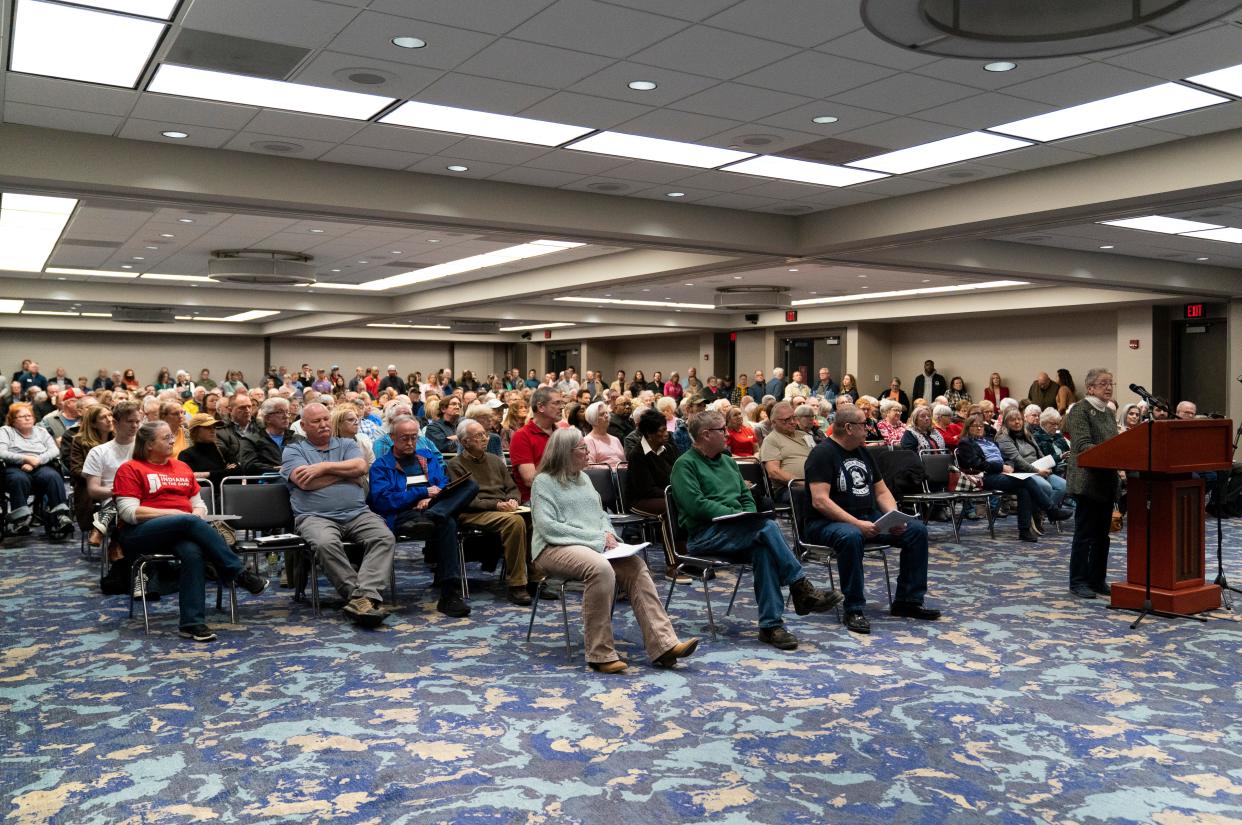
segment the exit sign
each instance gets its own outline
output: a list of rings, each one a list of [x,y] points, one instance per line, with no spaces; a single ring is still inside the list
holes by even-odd
[[[785,314],[785,322],[796,322],[798,319],[798,312],[795,310],[787,310]]]
[[[1199,319],[1205,317],[1205,305],[1202,303],[1185,304],[1185,319]]]

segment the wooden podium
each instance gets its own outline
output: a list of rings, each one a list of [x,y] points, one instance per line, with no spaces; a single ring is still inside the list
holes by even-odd
[[[1193,614],[1220,607],[1220,587],[1205,581],[1205,503],[1204,482],[1192,473],[1232,469],[1232,422],[1225,419],[1147,421],[1079,455],[1077,461],[1079,467],[1128,471],[1127,486],[1128,509],[1127,581],[1111,586],[1111,607],[1142,610],[1146,593],[1147,521],[1151,517],[1151,606],[1158,611]],[[1150,513],[1145,509],[1149,492],[1151,496]]]

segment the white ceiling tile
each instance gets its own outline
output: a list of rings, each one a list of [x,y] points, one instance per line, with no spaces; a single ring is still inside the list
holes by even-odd
[[[698,204],[724,208],[746,210],[755,210],[774,204],[775,200],[770,198],[750,196],[744,193],[721,193],[699,200]]]
[[[603,57],[530,43],[506,39],[495,42],[458,67],[462,72],[516,82],[559,88],[575,83],[607,66],[612,60]]]
[[[622,195],[631,195],[637,191],[649,188],[649,182],[633,181],[615,178],[610,176],[591,176],[565,185],[561,188],[613,196]]]
[[[837,208],[880,199],[887,196],[881,194],[866,192],[855,187],[846,189],[830,189],[803,199],[805,202],[829,208]]]
[[[497,35],[506,33],[550,4],[554,0],[509,0],[499,3],[494,0],[420,0],[416,4],[406,0],[371,0],[370,7],[373,11],[383,12]]]
[[[536,169],[527,167],[513,167],[492,175],[490,179],[519,184],[558,188],[582,179],[583,175],[575,173]]]
[[[54,108],[10,101],[4,105],[4,118],[6,122],[56,129],[97,134],[112,135],[123,122],[123,117]]]
[[[263,134],[247,130],[238,134],[226,144],[224,148],[282,157],[288,157],[305,159],[318,157],[334,147],[332,143],[301,138],[293,138]],[[261,147],[266,143],[283,144],[297,144],[301,146],[300,150],[288,152],[274,151]]]
[[[801,130],[823,137],[828,137],[891,119],[891,114],[862,108],[848,106],[834,102],[815,102],[763,118],[762,122],[789,129]],[[819,116],[831,116],[839,118],[837,122],[829,124],[816,124],[812,119]]]
[[[555,89],[522,84],[489,78],[477,77],[460,73],[448,73],[417,94],[417,99],[422,102],[508,115],[513,115],[555,93]]]
[[[342,145],[330,150],[318,159],[321,161],[390,169],[403,169],[423,159],[424,156],[415,153],[348,145]]]
[[[1068,150],[1058,145],[1036,145],[987,158],[989,165],[1020,171],[1051,166],[1084,159],[1092,156],[1087,154]]]
[[[657,200],[672,203],[692,203],[721,194],[717,191],[687,187],[680,180],[676,186],[666,185],[657,186],[633,192],[630,196]],[[681,192],[683,197],[671,198],[667,194],[672,191]]]
[[[685,20],[700,21],[737,2],[737,0],[606,0],[609,4],[649,11]]]
[[[315,55],[291,78],[300,83],[397,98],[413,97],[442,75],[440,71],[396,62],[329,51],[323,51]],[[356,73],[365,73],[386,78],[385,82],[377,84],[360,84],[349,77]]]
[[[413,128],[371,123],[347,141],[352,145],[423,154],[436,154],[462,140],[460,135],[427,131]]]
[[[737,78],[741,82],[755,86],[803,95],[812,98],[822,98],[893,75],[896,70],[813,51],[806,51]]]
[[[214,0],[209,3],[192,3],[181,24],[187,28],[312,48],[324,45],[356,15],[356,10],[314,0],[264,0],[258,3],[251,0]]]
[[[122,138],[145,140],[181,145],[215,148],[223,146],[236,132],[231,129],[219,129],[203,126],[188,127],[183,124],[129,118],[117,135]],[[173,140],[162,136],[162,131],[186,131],[187,139]]]
[[[1242,102],[1231,103],[1148,122],[1144,126],[1154,129],[1189,136],[1242,128]]]
[[[733,192],[746,189],[755,185],[758,179],[752,176],[716,171],[712,170],[698,173],[678,180],[678,188],[686,187],[699,188],[716,192]]]
[[[678,33],[632,57],[635,62],[724,79],[733,78],[794,54],[798,49],[764,40],[701,26],[697,26]]]
[[[409,19],[364,10],[330,42],[328,48],[334,51],[408,64],[443,69],[452,69],[494,41],[491,35],[424,22],[414,22]],[[400,48],[390,41],[397,36],[416,36],[426,41],[426,47],[415,49]]]
[[[933,106],[943,104],[977,94],[977,89],[910,74],[903,74],[887,78],[831,97],[836,102],[898,114],[906,114]]]
[[[682,141],[696,141],[717,133],[742,126],[742,122],[667,109],[657,109],[618,126],[618,131],[645,136]]]
[[[1006,87],[1005,94],[1032,99],[1062,107],[1074,105],[1158,85],[1161,81],[1157,78],[1102,63],[1090,63],[1085,65],[1027,82]]]
[[[1095,155],[1111,154],[1180,139],[1182,136],[1167,132],[1131,126],[1090,135],[1083,137],[1058,141],[1057,146],[1068,150]]]
[[[1037,78],[1073,68],[1087,65],[1087,60],[1077,57],[1064,57],[1033,60],[1015,60],[1017,67],[1007,72],[993,72],[983,69],[988,60],[965,60],[957,58],[945,58],[912,69],[914,73],[980,89],[991,90],[1002,89],[1028,82]]]
[[[787,215],[796,215],[809,214],[817,211],[821,211],[824,207],[812,204],[805,201],[800,202],[794,201],[779,201],[768,206],[759,208],[753,211]]]
[[[762,124],[746,124],[741,126],[732,128],[703,140],[705,144],[723,147],[736,147],[740,150],[766,154],[784,152],[796,147],[822,140],[823,136],[792,130],[780,129]]]
[[[130,116],[147,120],[189,125],[195,125],[234,130],[242,128],[260,111],[254,107],[197,100],[153,93],[142,93]]]
[[[536,104],[523,110],[520,116],[555,122],[592,127],[598,129],[608,129],[651,111],[649,107],[617,100],[595,97],[568,92],[559,92]]]
[[[99,85],[12,73],[8,74],[2,88],[7,100],[22,103],[41,105],[54,101],[57,108],[111,115],[127,115],[138,100],[139,93],[132,90],[112,88]]]
[[[1242,54],[1242,27],[1234,25],[1220,25],[1192,32],[1119,54],[1099,58],[1104,62],[1128,69],[1171,80],[1180,79],[1237,64]]]
[[[470,160],[480,160],[507,166],[523,164],[548,153],[549,149],[538,146],[478,138],[466,138],[453,146],[451,152],[454,157]]]
[[[746,196],[768,198],[785,201],[790,200],[796,200],[811,197],[823,191],[825,187],[816,185],[774,180],[766,178],[751,176],[745,176],[753,178],[755,184],[744,191]]]
[[[618,62],[607,67],[570,87],[571,91],[628,101],[649,106],[662,106],[715,85],[718,81],[710,78],[628,62]],[[656,90],[638,91],[629,88],[627,83],[637,80],[648,80],[658,83]]]
[[[693,173],[690,169],[672,164],[666,164],[641,161],[634,161],[608,171],[609,177],[630,181],[637,181],[661,184],[668,183],[686,178]]]
[[[709,89],[676,102],[672,108],[713,116],[752,121],[811,102],[809,98],[735,83],[723,83]]]
[[[851,191],[859,191],[869,194],[881,195],[887,197],[903,195],[939,188],[948,185],[946,182],[921,180],[903,176],[896,176],[851,187]]]
[[[961,133],[961,129],[943,124],[908,118],[894,118],[884,122],[849,131],[838,133],[835,137],[845,140],[891,149],[901,149],[920,144],[953,136]]]
[[[588,0],[560,0],[510,32],[508,36],[523,40],[619,58],[625,57],[687,27],[685,22],[665,17]]]
[[[498,173],[506,168],[505,164],[443,156],[436,156],[419,161],[408,167],[408,171],[447,175],[464,178],[483,178]],[[452,172],[446,168],[451,165],[463,165],[469,167],[467,172]]]
[[[263,110],[247,126],[247,130],[264,134],[281,136],[298,139],[304,138],[332,143],[343,142],[359,132],[364,126],[363,122],[345,120],[336,118],[272,110]]]
[[[907,70],[938,60],[937,56],[902,49],[879,38],[863,27],[816,47],[817,51],[900,70]]]
[[[630,162],[626,159],[569,150],[555,150],[523,165],[528,167],[588,175],[597,175]]]
[[[1002,94],[989,92],[916,112],[915,116],[920,119],[956,126],[966,131],[981,129],[1046,113],[1055,109],[1051,105]]]
[[[912,176],[914,179],[951,184],[962,183],[1010,174],[1011,170],[984,164],[968,162],[943,166],[921,172]]]
[[[744,0],[736,5],[708,19],[706,24],[804,47],[808,47],[834,39],[862,27],[863,23],[859,11],[859,4],[851,2],[825,2],[821,0]]]

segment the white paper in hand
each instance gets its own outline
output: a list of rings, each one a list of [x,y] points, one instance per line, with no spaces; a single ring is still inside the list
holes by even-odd
[[[1037,470],[1052,470],[1055,465],[1055,461],[1053,457],[1049,455],[1040,458],[1031,465],[1033,467]]]
[[[604,558],[610,560],[624,558],[635,555],[644,550],[651,542],[644,542],[639,544],[632,544],[620,543],[611,549],[605,550],[603,554]]]
[[[890,532],[894,527],[919,521],[917,517],[906,514],[898,510],[892,510],[883,515],[873,523],[879,532],[884,533]]]

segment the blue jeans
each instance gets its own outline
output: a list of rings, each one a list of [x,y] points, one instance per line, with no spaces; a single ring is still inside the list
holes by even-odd
[[[1066,493],[1066,483],[1065,479],[1054,474],[1046,478],[1038,476],[1033,476],[1030,480],[1040,487],[1044,494],[1049,500],[1054,507],[1060,507]]]
[[[131,559],[143,554],[172,553],[180,562],[179,591],[180,620],[178,625],[183,628],[205,624],[205,563],[212,563],[221,582],[229,583],[244,570],[243,562],[226,544],[223,539],[208,523],[192,514],[162,516],[134,525],[125,525],[120,532],[119,541],[126,555]]]
[[[692,537],[687,544],[687,550],[692,554],[700,554],[724,560],[751,564],[753,569],[754,590],[758,606],[759,626],[763,628],[781,626],[783,622],[784,598],[781,589],[805,577],[803,568],[787,544],[775,521],[767,520],[757,532],[753,524],[730,523],[712,524]]]
[[[1015,494],[1018,502],[1018,526],[1020,534],[1029,531],[1032,517],[1036,511],[1047,511],[1054,506],[1046,488],[1037,483],[1038,476],[1022,479],[1009,475],[989,473],[983,476],[984,488]]]
[[[836,550],[845,612],[861,611],[865,604],[862,560],[865,541],[860,530],[853,525],[816,518],[810,521],[807,530],[809,543],[825,545]],[[920,522],[907,524],[907,529],[899,536],[881,534],[876,540],[888,540],[900,547],[900,563],[895,602],[922,604],[927,590],[928,552],[928,536],[926,527]],[[883,515],[875,510],[866,520],[874,521]]]

